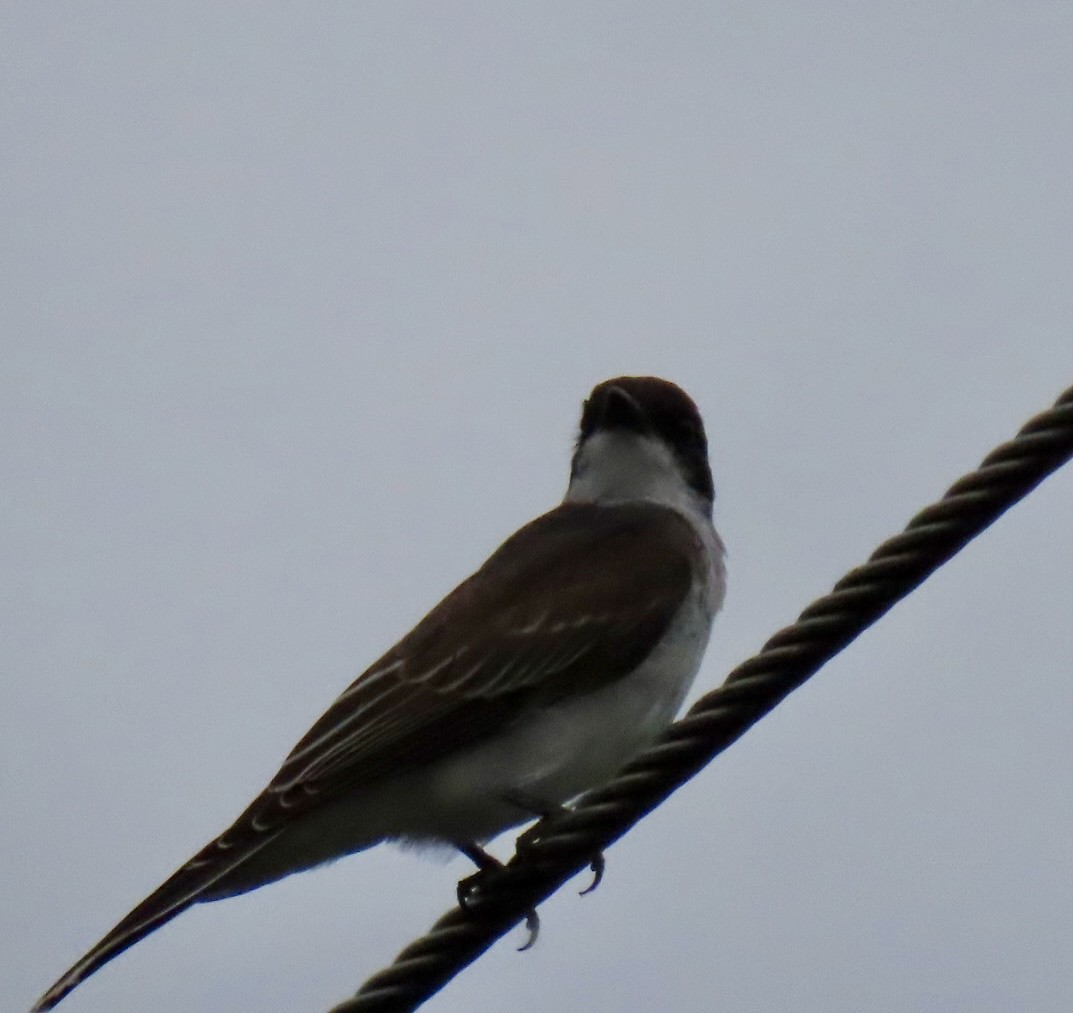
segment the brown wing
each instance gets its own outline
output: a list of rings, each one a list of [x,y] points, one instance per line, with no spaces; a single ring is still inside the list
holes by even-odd
[[[401,773],[500,732],[523,710],[596,689],[629,673],[649,652],[671,622],[696,578],[697,536],[684,518],[668,508],[646,504],[615,505],[564,504],[521,529],[498,549],[475,575],[455,589],[391,650],[354,681],[293,749],[275,778],[247,813],[261,830],[274,827],[298,811],[386,776]]]

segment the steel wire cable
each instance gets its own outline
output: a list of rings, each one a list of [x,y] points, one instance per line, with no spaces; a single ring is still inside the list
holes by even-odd
[[[720,687],[703,696],[610,783],[584,796],[573,808],[547,818],[519,839],[515,857],[504,867],[482,877],[480,888],[463,907],[453,907],[423,936],[402,950],[392,964],[370,977],[354,996],[333,1008],[332,1013],[394,1013],[416,1009],[561,886],[683,784],[1006,511],[1073,456],[1073,386],[1061,395],[1053,407],[1026,422],[1015,438],[991,451],[976,470],[957,480],[941,499],[916,514],[903,531],[881,544],[866,563],[848,572],[829,593],[810,604],[793,624],[775,633],[757,654],[734,669]]]

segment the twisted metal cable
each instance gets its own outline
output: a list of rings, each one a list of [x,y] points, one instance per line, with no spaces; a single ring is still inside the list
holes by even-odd
[[[848,572],[829,593],[809,605],[794,624],[777,632],[758,653],[732,671],[723,685],[699,699],[687,713],[606,786],[589,793],[572,809],[545,819],[519,839],[516,855],[503,869],[487,876],[464,910],[456,906],[440,918],[426,935],[407,946],[388,967],[370,977],[356,995],[333,1008],[332,1013],[400,1013],[416,1009],[531,911],[734,741],[1020,499],[1073,456],[1073,386],[1060,396],[1053,408],[1029,420],[1012,441],[1000,445],[985,458],[978,469],[960,478],[941,499],[918,513],[901,533],[882,543],[865,564]]]

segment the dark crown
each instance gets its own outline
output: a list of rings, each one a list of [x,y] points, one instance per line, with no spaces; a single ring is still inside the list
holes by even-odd
[[[626,376],[607,380],[597,385],[584,403],[578,439],[579,448],[594,432],[621,429],[659,438],[674,452],[690,485],[707,501],[713,501],[714,491],[708,459],[706,435],[700,414],[693,400],[676,384],[656,377],[636,377]]]

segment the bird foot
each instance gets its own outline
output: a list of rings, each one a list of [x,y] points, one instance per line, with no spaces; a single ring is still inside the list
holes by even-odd
[[[457,883],[456,894],[459,906],[464,911],[471,911],[476,898],[483,886],[504,869],[503,863],[473,842],[459,842],[455,846],[478,866],[478,871],[472,875],[464,878]],[[535,909],[531,909],[525,913],[525,925],[528,935],[523,944],[518,948],[518,952],[523,952],[531,948],[538,940],[540,929],[540,919]]]
[[[516,852],[521,855],[532,847],[541,838],[543,821],[567,810],[564,806],[558,806],[540,813],[541,820],[519,837],[516,842]],[[588,886],[579,892],[579,896],[585,896],[595,891],[602,881],[606,867],[606,861],[602,852],[597,852],[592,855],[589,866],[593,874],[592,880]]]

